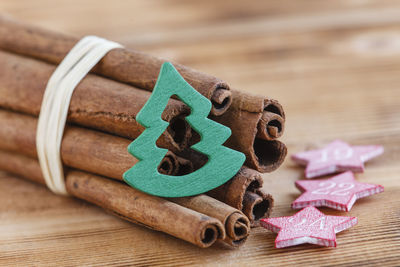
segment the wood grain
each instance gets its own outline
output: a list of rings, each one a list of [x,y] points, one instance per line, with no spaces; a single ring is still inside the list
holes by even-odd
[[[62,0],[12,1],[0,1],[0,11],[22,20],[55,30],[78,35],[95,34],[121,42],[127,46],[169,58],[226,80],[232,87],[267,95],[280,101],[287,115],[286,130],[283,140],[288,146],[289,155],[307,148],[317,147],[338,137],[353,144],[382,144],[385,148],[384,155],[367,163],[365,173],[356,175],[358,181],[382,184],[386,188],[384,193],[359,200],[349,213],[321,209],[328,214],[358,216],[358,225],[337,235],[338,245],[336,249],[307,245],[284,249],[273,249],[275,234],[260,228],[253,229],[246,244],[238,250],[229,250],[219,247],[212,249],[199,249],[183,241],[120,220],[91,205],[72,199],[55,196],[42,187],[0,172],[0,265],[60,265],[112,265],[169,266],[190,265],[253,266],[282,265],[327,265],[331,266],[400,265],[400,201],[398,194],[400,187],[400,35],[400,1],[389,0],[351,1],[340,0],[262,1],[213,1],[154,0],[148,1]],[[303,177],[302,168],[287,160],[277,171],[264,175],[265,188],[274,195],[276,205],[272,217],[294,214],[289,205],[299,194],[293,182]]]

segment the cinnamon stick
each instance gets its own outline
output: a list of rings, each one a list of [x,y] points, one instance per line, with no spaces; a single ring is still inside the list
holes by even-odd
[[[122,138],[78,127],[68,126],[65,131],[61,149],[61,156],[64,164],[69,167],[112,178],[121,180],[124,172],[135,164],[138,160],[127,152],[126,148],[131,141]],[[0,128],[0,149],[20,153],[36,159],[36,153],[35,138],[37,119],[33,117],[4,110],[0,110]],[[221,202],[206,196],[198,196],[193,198],[181,199],[175,199],[176,202],[197,211],[201,212],[218,219],[225,225],[229,234],[226,240],[226,242],[233,246],[238,246],[244,243],[247,235],[249,222],[241,212]],[[159,165],[159,171],[167,174],[176,175],[184,174],[191,171],[191,163],[186,160],[177,157],[169,151],[167,155]],[[186,166],[187,170],[181,170],[182,166]],[[232,216],[237,213],[242,216]]]
[[[251,223],[251,226],[257,226],[259,219],[268,217],[273,206],[273,199],[271,195],[261,190],[263,184],[263,180],[260,173],[246,167],[242,167],[236,175],[230,180],[224,184],[206,193],[207,194],[233,207],[242,211],[249,219]],[[195,170],[203,166],[207,161],[207,157],[193,150],[183,150],[179,155],[190,160],[193,164],[193,169]]]
[[[67,126],[65,130],[61,148],[61,156],[63,163],[67,166],[100,175],[120,180],[122,180],[122,174],[127,170],[137,163],[137,159],[128,153],[127,146],[132,142],[127,139],[95,131],[87,129],[71,126]],[[34,117],[0,109],[0,149],[17,152],[35,158],[37,157],[36,146],[36,136],[37,118]],[[179,161],[172,152],[168,152],[166,156],[159,166],[159,171],[163,173],[173,175],[179,173]]]
[[[234,90],[232,106],[223,116],[215,116],[213,119],[231,128],[232,135],[227,142],[227,146],[245,153],[247,157],[247,165],[262,172],[268,172],[274,170],[282,163],[286,153],[286,148],[280,141],[264,141],[277,138],[283,133],[284,125],[284,115],[282,107],[275,101],[256,96],[253,96]],[[82,125],[87,126],[131,138],[136,138],[144,129],[133,119],[144,104],[148,97],[139,98],[143,101],[136,100],[137,96],[145,93],[140,90],[128,92],[134,88],[110,80],[88,75],[76,90],[71,103],[69,121]],[[5,85],[1,87],[0,96],[0,106],[36,115],[39,111],[42,95],[47,81],[55,67],[44,63],[1,52],[0,59],[0,83]],[[190,134],[190,128],[184,118],[188,114],[188,110],[184,111],[184,105],[178,101],[172,101],[172,110],[166,109],[164,119],[170,122],[169,128],[160,139],[158,145],[174,151],[181,150],[187,146],[187,140]],[[0,23],[0,31],[9,28]],[[0,48],[2,41],[7,40],[8,36],[0,41]],[[217,95],[224,95],[220,91]],[[123,66],[130,65],[124,62]],[[25,79],[19,79],[24,75]],[[30,97],[35,97],[30,101]]]
[[[251,225],[256,225],[258,220],[262,218],[268,217],[273,206],[273,199],[271,195],[262,190],[263,181],[261,173],[243,166],[234,177],[226,183],[206,193],[209,195],[243,212],[247,216],[250,221]]]
[[[59,64],[72,47],[77,43],[78,39],[67,35],[58,33],[17,22],[5,17],[0,17],[0,48],[8,51],[35,58],[55,64]],[[93,72],[109,78],[136,86],[143,89],[151,91],[155,84],[161,66],[166,60],[159,58],[137,51],[121,48],[110,51],[94,68]],[[210,75],[197,71],[176,63],[174,65],[186,81],[193,86],[196,90],[209,99],[210,99],[213,105],[211,114],[218,116],[224,113],[230,105],[232,100],[228,85],[223,81]]]
[[[207,215],[211,217],[215,218],[222,222],[225,227],[226,236],[224,239],[225,242],[234,247],[237,247],[243,244],[247,238],[249,234],[250,226],[250,222],[244,214],[238,210],[226,204],[206,195],[198,195],[198,196],[168,199],[182,206],[183,206]]]
[[[267,111],[263,111],[260,119],[257,126],[258,131],[257,133],[257,137],[266,140],[273,140],[278,138],[281,137],[284,131],[284,119],[279,115],[275,113]]]
[[[256,192],[246,191],[244,196],[243,203],[243,207],[242,211],[250,219],[252,227],[258,226],[260,219],[264,218],[269,217],[272,209],[273,203],[273,199],[271,195],[266,192],[261,188],[256,190]]]
[[[261,173],[252,169],[243,166],[233,178],[224,184],[206,193],[212,197],[221,201],[243,212],[249,219],[252,226],[257,225],[257,221],[262,218],[268,217],[273,206],[273,200],[272,196],[260,190],[263,184]],[[207,157],[193,150],[184,150],[178,154],[178,155],[187,159],[192,162],[194,171],[203,166],[207,161]],[[246,196],[249,193],[258,194],[258,198],[253,198]]]
[[[117,82],[94,75],[88,74],[77,86],[72,97],[67,120],[69,122],[114,134],[131,139],[135,139],[144,131],[144,127],[135,121],[135,117],[150,96],[151,93]],[[46,63],[5,52],[0,50],[0,107],[38,116],[47,82],[56,67]],[[171,98],[161,118],[170,123],[169,127],[159,138],[157,145],[173,151],[178,151],[187,147],[191,133],[191,129],[184,117],[189,114],[189,108],[180,102]]]
[[[64,164],[69,167],[78,169],[108,177],[121,180],[123,172],[135,164],[138,161],[128,153],[126,148],[130,141],[126,139],[78,127],[68,126],[65,131],[61,149],[61,156]],[[0,149],[10,151],[17,152],[31,157],[36,158],[36,153],[35,138],[37,119],[33,117],[0,109]],[[256,171],[246,168],[242,168],[236,176],[223,185],[209,192],[209,195],[239,210],[243,210],[243,205],[247,191],[255,192],[256,189],[262,187],[262,179],[260,174]],[[159,171],[171,175],[179,174],[181,166],[190,163],[177,157],[170,151],[160,164]],[[245,237],[231,235],[225,240],[233,246],[238,246],[245,241]],[[255,205],[251,205],[251,209],[257,208],[257,214],[267,214],[273,205],[256,205],[258,201]],[[253,225],[254,220],[258,220],[260,216],[250,216],[256,211],[245,211]],[[229,223],[238,229],[244,229],[245,225],[235,225],[235,223]],[[227,219],[219,218],[226,226],[227,224]],[[228,227],[228,232],[232,233],[232,227]],[[186,172],[190,172],[190,166]],[[243,221],[241,217],[237,221]],[[191,208],[196,209],[193,205]]]
[[[227,146],[242,152],[246,155],[246,160],[245,165],[255,169],[261,172],[270,172],[278,168],[282,163],[287,153],[286,146],[281,142],[275,139],[283,135],[285,115],[281,105],[276,100],[272,100],[264,97],[241,92],[236,90],[232,90],[232,95],[233,101],[231,106],[223,115],[216,117],[212,117],[212,119],[231,128],[232,134],[225,144]]]
[[[216,240],[224,235],[224,228],[220,221],[216,219],[161,198],[145,194],[140,191],[118,182],[91,174],[79,171],[70,170],[66,174],[66,187],[69,194],[92,203],[124,219],[137,224],[142,225],[154,230],[161,231],[196,245],[203,248],[211,246]],[[44,182],[38,162],[28,157],[8,152],[0,151],[0,169],[43,184]]]
[[[207,194],[227,204],[240,210],[242,210],[243,206],[243,202],[244,196],[246,191],[254,191],[262,186],[263,180],[260,173],[254,170],[244,167],[242,167],[236,175],[230,180],[224,184],[208,192]]]

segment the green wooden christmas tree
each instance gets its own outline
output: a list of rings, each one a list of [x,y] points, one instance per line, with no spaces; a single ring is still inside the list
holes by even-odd
[[[133,167],[124,173],[123,177],[126,182],[133,187],[150,194],[165,197],[178,197],[189,196],[203,193],[219,186],[234,176],[245,161],[245,155],[222,145],[231,134],[230,129],[207,118],[211,109],[211,102],[187,83],[171,63],[167,62],[162,65],[159,76],[151,96],[147,102],[138,114],[136,120],[147,129],[128,146],[128,152],[140,160]],[[171,176],[158,173],[159,164],[166,154],[167,150],[156,146],[156,141],[168,126],[167,122],[161,119],[161,115],[172,95],[177,96],[187,105],[191,108],[191,114],[185,118],[191,126],[201,137],[200,142],[194,144],[191,148],[208,156],[208,162],[201,168],[189,174],[181,176]]]

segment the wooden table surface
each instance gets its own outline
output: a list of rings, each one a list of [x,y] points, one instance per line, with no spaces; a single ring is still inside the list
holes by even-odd
[[[365,173],[355,175],[360,182],[379,183],[385,187],[385,192],[358,201],[349,213],[320,209],[328,214],[358,216],[358,225],[337,235],[338,248],[327,248],[305,245],[284,249],[274,249],[275,234],[260,228],[253,229],[247,243],[238,250],[218,248],[201,249],[173,237],[134,225],[107,214],[98,208],[78,200],[56,196],[40,186],[0,172],[0,266],[75,265],[138,265],[142,266],[169,265],[219,265],[223,266],[312,265],[400,265],[400,10],[400,1],[387,0],[277,1],[218,1],[214,0],[192,1],[177,0],[173,1],[73,0],[54,1],[46,0],[0,1],[0,3],[0,12],[30,23],[75,35],[96,34],[122,43],[127,46],[172,59],[226,80],[232,87],[273,97],[281,102],[287,114],[286,131],[283,140],[288,146],[289,154],[309,148],[320,146],[338,138],[354,144],[382,144],[385,148],[385,154],[367,163]],[[265,188],[275,196],[276,203],[272,216],[293,215],[290,204],[299,194],[293,183],[303,177],[302,170],[287,158],[281,168],[265,176]]]

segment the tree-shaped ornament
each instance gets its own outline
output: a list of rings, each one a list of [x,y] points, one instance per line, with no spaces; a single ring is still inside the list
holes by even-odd
[[[229,128],[207,118],[211,109],[211,102],[195,90],[192,86],[187,83],[171,63],[167,62],[162,65],[154,90],[149,99],[137,115],[136,120],[146,128],[143,133],[128,146],[128,152],[140,160],[133,167],[124,173],[123,178],[130,186],[150,194],[165,197],[179,197],[195,195],[206,192],[223,184],[235,175],[245,161],[245,155],[240,152],[230,149],[222,145],[229,137],[231,133]],[[187,105],[191,108],[191,114],[185,118],[191,126],[201,137],[201,141],[190,147],[207,156],[208,160],[204,166],[194,172],[180,176],[171,176],[158,173],[159,164],[166,154],[168,150],[156,146],[156,141],[168,126],[168,122],[161,119],[161,115],[172,95],[177,96]]]

